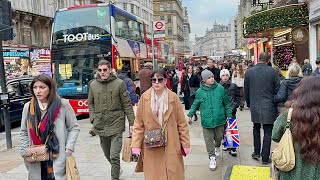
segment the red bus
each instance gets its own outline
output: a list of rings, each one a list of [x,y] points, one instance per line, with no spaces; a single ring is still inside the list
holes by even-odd
[[[91,5],[76,6],[58,10],[55,15],[52,32],[51,42],[51,59],[53,76],[57,83],[58,87],[58,94],[63,97],[69,100],[76,114],[83,114],[88,113],[88,104],[87,100],[88,86],[89,81],[93,78],[92,73],[97,67],[97,63],[103,59],[110,61],[114,69],[119,70],[125,65],[130,71],[129,75],[134,81],[138,78],[137,74],[144,60],[152,60],[148,56],[148,48],[146,44],[146,38],[145,25],[143,21],[137,17],[119,8],[112,4],[89,4]]]

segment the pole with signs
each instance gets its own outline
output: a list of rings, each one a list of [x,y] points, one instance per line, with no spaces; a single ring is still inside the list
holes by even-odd
[[[152,24],[152,27],[151,32],[152,30],[151,34],[152,33],[151,37],[152,45],[152,55],[153,69],[154,70],[158,69],[157,65],[157,61],[155,59],[154,42],[154,29]],[[153,25],[153,22],[152,23]]]
[[[8,105],[6,105],[2,107],[3,115],[5,125],[6,141],[7,145],[7,149],[11,149],[12,147],[11,130],[11,126],[9,114],[8,109]],[[2,43],[2,35],[0,32],[0,82],[2,93],[7,93],[6,82],[4,66],[3,54]]]

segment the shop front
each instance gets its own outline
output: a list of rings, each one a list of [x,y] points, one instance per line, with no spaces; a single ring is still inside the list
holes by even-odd
[[[249,45],[248,49],[253,49],[255,63],[258,57],[261,52],[269,52],[272,56],[272,63],[283,70],[287,70],[293,58],[297,59],[298,63],[302,64],[304,59],[309,58],[308,29],[307,25],[308,23],[308,8],[306,4],[293,4],[274,8],[256,13],[244,19],[244,32],[243,30],[244,37],[255,39]]]
[[[30,53],[30,58],[32,67],[31,71],[31,75],[34,76],[38,75],[39,74],[46,74],[50,76],[52,75],[51,68],[51,57],[50,50],[48,49],[32,49]]]
[[[3,56],[5,68],[5,74],[8,79],[17,77],[28,76],[31,70],[31,66],[29,56],[29,48],[25,47],[16,47],[4,46],[3,49]]]

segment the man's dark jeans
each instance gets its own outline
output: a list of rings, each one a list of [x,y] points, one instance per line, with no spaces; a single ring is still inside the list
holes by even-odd
[[[263,163],[264,162],[266,162],[269,160],[270,154],[271,138],[272,134],[273,124],[263,124],[264,135],[263,139],[262,152],[261,149],[261,137],[260,133],[261,125],[260,123],[254,123],[253,131],[254,141],[254,154],[260,155],[261,154]]]

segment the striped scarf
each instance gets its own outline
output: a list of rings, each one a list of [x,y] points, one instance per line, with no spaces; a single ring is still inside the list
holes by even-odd
[[[54,122],[59,112],[60,107],[61,103],[61,98],[57,95],[48,108],[45,114],[41,120],[41,113],[39,105],[37,100],[33,97],[32,97],[29,108],[28,119],[28,124],[30,136],[32,141],[34,145],[38,145],[45,144],[48,136],[50,135],[46,145],[47,145],[50,156],[48,161],[41,162],[41,180],[55,180],[53,168],[53,160],[59,157],[59,143],[57,137],[53,131],[54,127]]]

